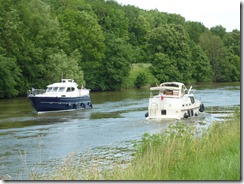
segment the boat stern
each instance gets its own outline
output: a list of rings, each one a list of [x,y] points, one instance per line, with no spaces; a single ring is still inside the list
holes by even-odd
[[[167,102],[169,99],[164,98],[160,95],[152,97],[149,98],[148,112],[146,115],[147,118],[152,119],[180,119],[182,115],[181,113],[181,109],[180,109],[175,106],[176,104],[176,103],[172,105]],[[172,100],[171,98],[170,100]]]

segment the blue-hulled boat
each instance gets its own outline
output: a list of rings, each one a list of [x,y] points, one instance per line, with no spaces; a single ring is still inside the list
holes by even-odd
[[[37,112],[38,113],[46,112],[63,111],[68,111],[87,108],[92,108],[92,105],[90,97],[90,90],[82,87],[79,90],[77,83],[73,81],[75,80],[69,79],[62,79],[61,82],[48,85],[46,90],[34,89],[30,90],[28,93],[28,97],[31,101],[34,108]]]

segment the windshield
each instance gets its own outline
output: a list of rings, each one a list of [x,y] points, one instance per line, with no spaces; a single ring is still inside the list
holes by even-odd
[[[59,92],[64,92],[65,91],[65,87],[60,87],[58,91]]]
[[[46,91],[47,92],[51,92],[52,91],[52,87],[48,87]]]
[[[58,88],[59,87],[54,87],[52,91],[53,92],[57,92]]]

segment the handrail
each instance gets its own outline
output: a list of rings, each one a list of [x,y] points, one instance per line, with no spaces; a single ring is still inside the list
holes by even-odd
[[[32,90],[28,90],[27,95],[30,96],[28,95],[33,95],[44,94],[46,91],[46,89],[36,89],[32,88]]]

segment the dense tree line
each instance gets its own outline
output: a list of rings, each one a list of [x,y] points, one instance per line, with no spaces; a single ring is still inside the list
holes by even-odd
[[[131,63],[152,63],[150,70],[158,81],[205,82],[240,81],[240,30],[229,32],[221,25],[209,29],[199,22],[185,21],[184,17],[176,14],[170,14],[154,10],[146,11],[130,5],[123,6],[114,1],[96,0],[0,0],[0,97],[11,97],[25,94],[29,88],[43,88],[50,83],[59,81],[62,75],[68,78],[73,78],[79,83],[93,90],[117,90],[126,86],[131,68]],[[146,80],[146,74],[141,73],[136,82],[135,87],[140,87],[140,79]]]

